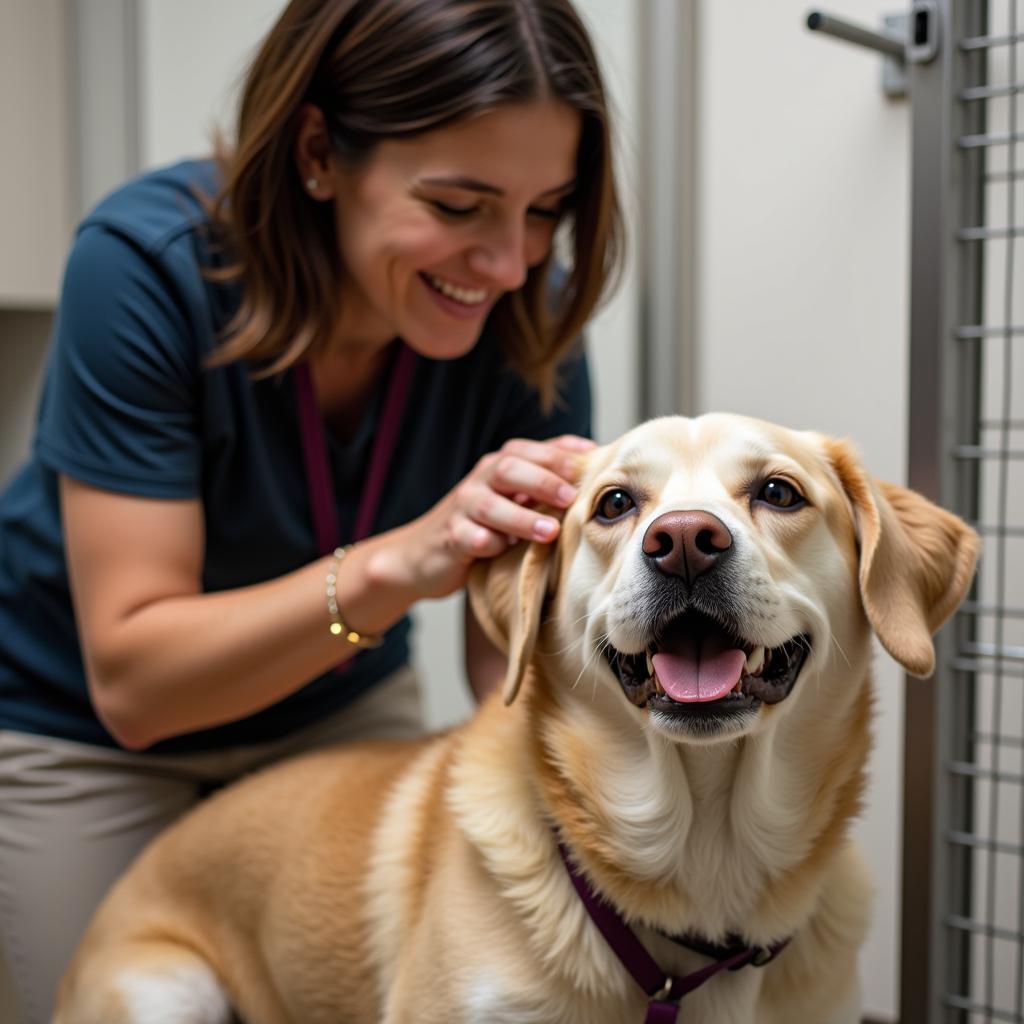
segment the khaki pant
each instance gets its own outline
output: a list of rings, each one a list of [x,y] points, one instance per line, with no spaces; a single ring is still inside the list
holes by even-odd
[[[271,743],[197,754],[147,755],[0,730],[0,988],[3,984],[4,959],[13,993],[0,994],[0,1016],[6,1024],[20,1024],[7,1005],[12,999],[22,1024],[49,1024],[57,985],[101,897],[150,839],[199,801],[207,791],[284,757],[336,742],[360,738],[415,736],[423,730],[417,679],[411,669],[404,667],[345,709],[308,728]]]

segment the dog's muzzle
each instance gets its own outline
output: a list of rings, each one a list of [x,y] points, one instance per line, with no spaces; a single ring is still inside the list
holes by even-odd
[[[641,545],[645,561],[674,593],[673,612],[657,623],[643,652],[624,653],[608,645],[604,653],[631,703],[663,712],[687,715],[707,715],[754,709],[762,704],[775,704],[785,699],[792,690],[810,648],[810,637],[802,633],[771,649],[747,640],[729,612],[716,613],[707,597],[717,592],[726,593],[731,589],[717,578],[730,563],[734,548],[732,533],[718,517],[704,510],[671,511],[656,518],[646,529]],[[693,599],[699,590],[703,596],[698,602]],[[686,610],[678,612],[680,602]]]

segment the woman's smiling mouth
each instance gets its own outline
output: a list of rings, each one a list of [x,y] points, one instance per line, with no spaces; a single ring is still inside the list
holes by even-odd
[[[420,275],[433,292],[468,310],[477,312],[481,306],[485,304],[490,296],[490,291],[485,289],[472,289],[457,285],[435,275],[422,272]]]

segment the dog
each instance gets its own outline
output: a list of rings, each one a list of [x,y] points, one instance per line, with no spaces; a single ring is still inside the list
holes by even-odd
[[[734,415],[654,419],[582,457],[578,493],[555,544],[517,544],[471,571],[469,599],[487,635],[509,655],[506,684],[464,726],[420,741],[374,741],[312,753],[253,775],[208,799],[148,847],[100,907],[61,986],[56,1024],[264,1024],[616,1024],[679,1020],[694,1024],[852,1024],[859,1020],[858,951],[868,927],[872,883],[848,835],[863,796],[872,714],[872,635],[909,673],[927,678],[934,669],[933,635],[967,593],[978,553],[978,537],[961,520],[907,489],[874,481],[846,442]]]

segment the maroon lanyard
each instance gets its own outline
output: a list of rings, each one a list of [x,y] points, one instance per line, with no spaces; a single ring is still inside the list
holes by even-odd
[[[321,555],[330,553],[341,544],[336,514],[332,475],[327,450],[327,443],[321,414],[316,402],[312,379],[308,363],[302,362],[293,368],[308,489],[313,516],[318,551]],[[351,543],[362,540],[371,533],[397,439],[415,360],[413,352],[403,343],[399,342],[399,350],[396,356],[373,445],[368,472],[359,501]]]
[[[301,362],[293,368],[305,468],[318,550],[321,555],[328,554],[341,544],[335,502],[332,476],[323,421],[316,400],[308,362]],[[401,341],[398,347],[370,457],[369,468],[359,501],[351,543],[362,540],[371,533],[396,443],[415,361],[414,353]],[[335,671],[342,671],[351,661],[341,663]]]

